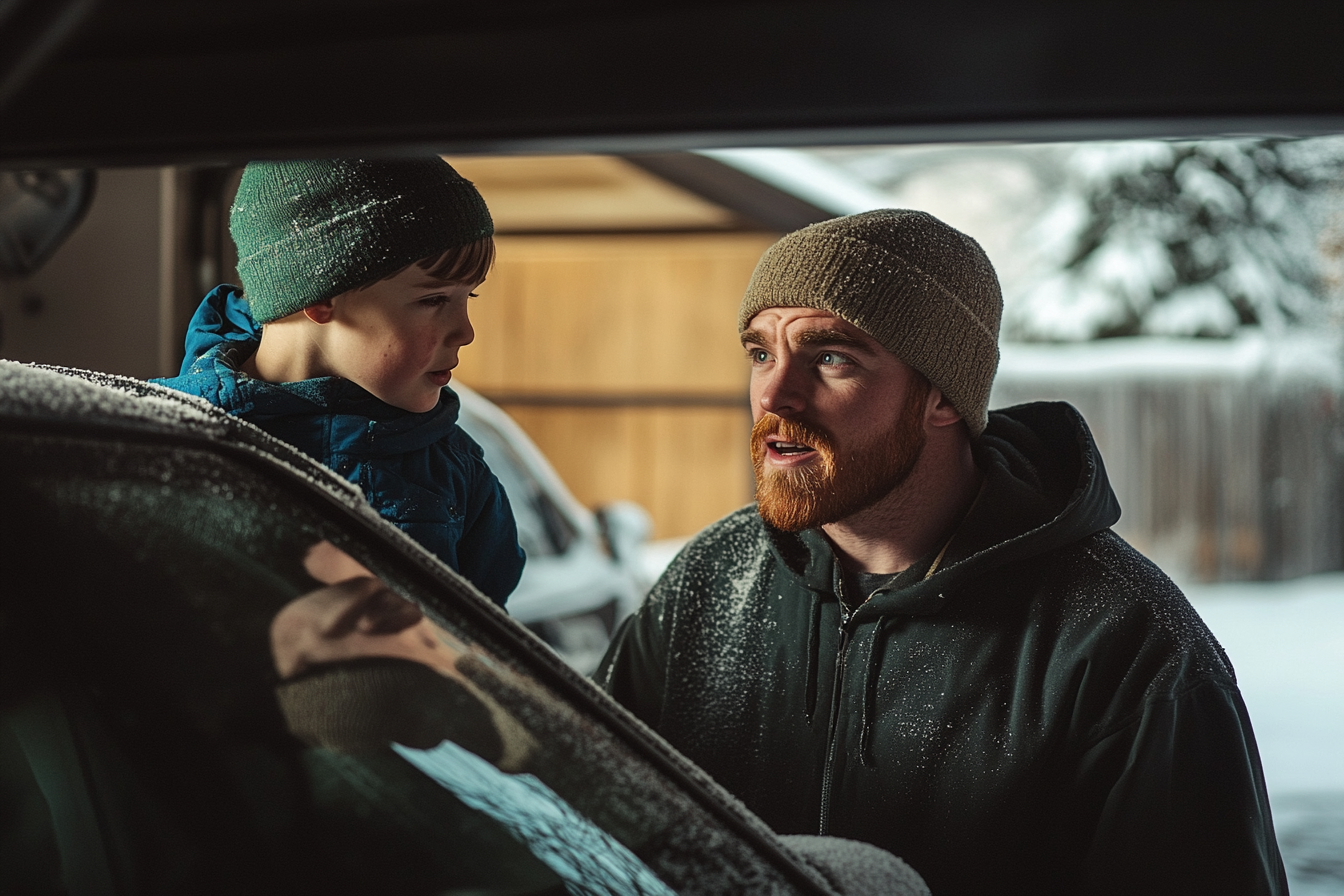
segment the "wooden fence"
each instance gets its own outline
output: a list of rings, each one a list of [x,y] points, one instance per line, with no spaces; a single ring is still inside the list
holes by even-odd
[[[1190,343],[1123,340],[1064,349],[1007,346],[993,395],[992,408],[1041,399],[1069,401],[1083,413],[1094,434],[1124,513],[1116,530],[1171,574],[1190,580],[1276,580],[1344,567],[1344,362],[1337,340],[1301,338],[1287,343],[1252,339],[1233,343]]]

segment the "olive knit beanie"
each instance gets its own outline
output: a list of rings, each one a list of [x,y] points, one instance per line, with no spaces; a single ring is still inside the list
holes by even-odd
[[[769,307],[811,307],[828,311],[858,327],[937,386],[965,419],[973,436],[979,436],[986,426],[989,395],[999,358],[997,339],[1002,309],[1000,286],[988,257],[974,240],[923,211],[882,209],[820,222],[787,235],[767,250],[755,269],[739,311],[739,330],[745,329],[753,316]]]
[[[238,271],[254,317],[264,324],[396,272],[412,263],[493,235],[493,225],[485,203],[475,187],[439,157],[369,160],[342,159],[251,163],[246,167],[230,215],[230,231],[238,250]]]

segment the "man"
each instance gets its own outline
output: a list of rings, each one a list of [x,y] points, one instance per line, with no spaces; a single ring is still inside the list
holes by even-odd
[[[1286,893],[1253,734],[1227,658],[1186,600],[1163,574],[1110,530],[1120,512],[1087,427],[1073,407],[1039,402],[988,414],[1002,301],[993,268],[976,242],[923,212],[881,210],[816,224],[782,238],[760,260],[742,303],[738,324],[750,360],[757,503],[727,516],[691,541],[618,634],[597,675],[605,688],[780,831],[830,834],[868,841],[901,855],[936,893]]]

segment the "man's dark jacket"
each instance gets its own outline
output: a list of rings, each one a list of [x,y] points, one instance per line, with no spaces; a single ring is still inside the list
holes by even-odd
[[[986,484],[935,573],[924,580],[931,557],[847,615],[837,597],[843,581],[829,544],[817,530],[790,535],[767,527],[751,506],[731,514],[693,539],[618,634],[597,675],[604,687],[782,833],[821,833],[867,841],[898,854],[923,876],[936,896],[970,893],[1258,894],[1287,892],[1255,742],[1228,658],[1173,582],[1110,530],[1120,511],[1086,424],[1068,404],[1038,402],[995,413],[974,450]]]

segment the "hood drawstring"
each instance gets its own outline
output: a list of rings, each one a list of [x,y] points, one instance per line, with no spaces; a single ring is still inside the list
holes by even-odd
[[[818,677],[821,617],[821,602],[818,594],[814,590],[811,595],[810,621],[806,654],[806,675],[805,712],[806,720],[810,726],[816,709],[818,696]]]
[[[860,742],[859,751],[862,765],[869,768],[875,767],[876,763],[871,744],[876,708],[877,688],[885,643],[884,632],[890,619],[882,616],[876,621],[865,660]]]

